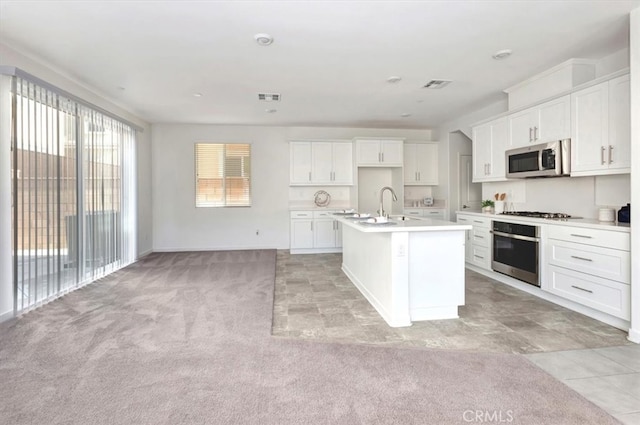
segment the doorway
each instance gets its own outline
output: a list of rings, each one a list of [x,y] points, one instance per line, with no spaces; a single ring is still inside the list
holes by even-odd
[[[473,176],[472,172],[473,168],[472,155],[459,155],[459,168],[460,172],[459,187],[459,205],[460,209],[480,210],[482,192],[482,187],[480,183],[473,183]]]

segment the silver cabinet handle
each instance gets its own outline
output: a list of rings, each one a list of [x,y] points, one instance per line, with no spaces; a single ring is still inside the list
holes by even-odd
[[[382,162],[384,162],[384,152],[381,153],[382,157]]]
[[[609,164],[613,163],[612,156],[613,146],[611,145],[609,145]]]
[[[601,148],[601,164],[604,165],[606,163],[605,158],[605,151],[606,149],[603,145]]]
[[[418,180],[418,176],[416,175],[419,173],[415,172],[413,173],[415,174],[414,177],[416,181]]]
[[[483,256],[475,255],[474,253],[474,257],[481,259],[485,259],[484,258]]]
[[[533,130],[530,126],[529,131],[529,142],[532,142],[533,140],[532,134]]]
[[[586,289],[573,285],[571,285],[571,287],[585,292],[592,293],[594,292],[591,290]]]
[[[593,261],[592,259],[578,256],[573,256],[572,254],[571,258],[572,258],[585,261],[591,262]]]
[[[309,175],[309,181],[311,181],[311,178],[312,174],[310,170]]]
[[[533,127],[534,131],[534,140],[538,140],[538,134],[537,136],[538,128],[539,127],[535,126]]]
[[[484,239],[484,236],[476,235],[473,236],[476,238]]]
[[[491,173],[491,165],[489,162],[487,165],[488,171],[488,173],[486,174],[490,175]]]
[[[474,223],[478,223],[483,224],[483,221],[475,220],[473,220]]]
[[[420,182],[421,179],[421,175],[419,171],[418,173],[418,179]]]
[[[378,157],[378,161],[381,162],[382,162],[381,152],[379,152]]]
[[[590,239],[593,238],[592,236],[576,234],[570,234],[570,236],[572,236],[577,237]]]

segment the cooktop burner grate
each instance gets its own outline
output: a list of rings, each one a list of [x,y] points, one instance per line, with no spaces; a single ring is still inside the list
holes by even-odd
[[[563,213],[555,213],[532,211],[513,211],[509,212],[504,212],[500,214],[504,215],[519,216],[528,217],[539,218],[560,219],[566,219],[571,218],[571,215]]]

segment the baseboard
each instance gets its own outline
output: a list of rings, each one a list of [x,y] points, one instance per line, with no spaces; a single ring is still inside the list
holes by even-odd
[[[144,251],[138,254],[137,260],[138,259],[140,259],[154,252],[153,249],[149,249],[149,250]]]
[[[151,252],[193,252],[216,251],[230,251],[253,250],[274,250],[289,249],[288,247],[284,248],[278,248],[270,246],[252,246],[240,247],[234,246],[232,247],[217,247],[195,248],[176,247],[174,248],[153,248]]]
[[[10,311],[0,314],[0,323],[7,321],[15,317],[13,311]]]
[[[629,329],[628,340],[637,344],[640,344],[640,330],[633,329]]]

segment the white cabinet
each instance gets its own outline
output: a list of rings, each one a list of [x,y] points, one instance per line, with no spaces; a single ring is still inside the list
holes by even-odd
[[[467,231],[467,238],[465,244],[465,258],[467,262],[485,270],[491,270],[491,236],[490,232],[491,218],[480,217],[473,215],[457,214],[457,223],[471,225],[474,227],[469,231]]]
[[[403,167],[403,140],[386,140],[364,139],[358,139],[356,142],[356,161],[358,166],[392,166]]]
[[[290,245],[291,251],[298,249],[308,249],[313,248],[314,242],[313,213],[309,211],[297,211],[291,213]]]
[[[329,210],[327,211],[295,211],[291,212],[290,249],[291,253],[295,254],[306,253],[316,253],[341,252],[342,240],[341,224],[332,218],[333,211]]]
[[[445,219],[446,209],[442,208],[405,208],[402,213],[407,216],[411,216],[421,218],[431,218],[435,219],[444,220]]]
[[[571,176],[577,176],[630,173],[630,93],[629,74],[619,77],[576,92],[571,95],[571,136],[572,140],[571,153],[572,157],[571,168]]]
[[[312,179],[311,147],[311,142],[290,142],[290,184],[312,184]]]
[[[438,143],[404,143],[404,185],[438,185]]]
[[[508,134],[508,122],[506,118],[502,118],[473,128],[473,139],[472,143],[473,151],[473,182],[506,181],[505,164],[505,151],[509,147]]]
[[[351,142],[308,141],[296,141],[290,143],[290,185],[349,185],[353,184],[353,146]]]
[[[511,147],[521,147],[530,144],[540,143],[569,138],[571,134],[570,122],[571,116],[571,106],[570,95],[564,96],[531,108],[509,115],[509,137]]]
[[[547,274],[542,283],[542,289],[576,302],[625,320],[630,320],[630,233],[582,228],[569,228],[550,224],[547,228],[546,249]]]

